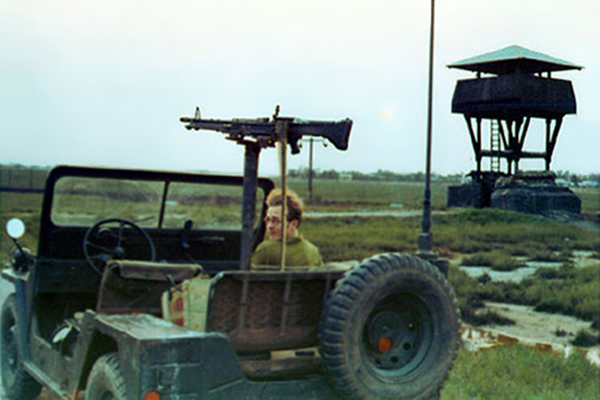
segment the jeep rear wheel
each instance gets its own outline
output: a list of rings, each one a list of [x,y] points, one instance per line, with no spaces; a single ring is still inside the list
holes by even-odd
[[[456,298],[448,282],[436,267],[421,259],[400,254],[384,254],[367,260],[340,280],[332,292],[324,310],[319,333],[319,346],[324,370],[330,382],[344,398],[371,399],[376,398],[411,399],[436,397],[452,367],[458,349],[460,320]]]
[[[96,361],[88,378],[86,390],[86,400],[127,400],[126,385],[124,377],[121,371],[121,365],[117,353],[111,353],[101,357]]]
[[[29,400],[37,398],[42,388],[40,384],[30,376],[23,366],[23,358],[20,349],[20,340],[21,336],[20,329],[16,295],[13,292],[5,301],[2,307],[1,316],[1,322],[2,326],[1,333],[2,363],[2,383],[9,399]]]

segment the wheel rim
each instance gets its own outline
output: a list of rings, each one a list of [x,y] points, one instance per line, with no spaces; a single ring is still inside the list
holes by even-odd
[[[18,349],[16,339],[16,327],[15,320],[11,319],[10,321],[3,321],[8,323],[6,328],[3,327],[2,342],[3,355],[2,356],[2,378],[6,386],[10,386],[14,382],[19,361]]]
[[[377,303],[366,318],[362,335],[362,348],[369,368],[378,375],[391,376],[405,375],[418,368],[427,355],[433,343],[434,324],[431,312],[425,302],[418,295],[405,293],[386,297]]]

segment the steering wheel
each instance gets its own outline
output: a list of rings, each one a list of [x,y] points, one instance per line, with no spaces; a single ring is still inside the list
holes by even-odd
[[[154,244],[146,231],[133,222],[127,220],[116,218],[100,220],[86,231],[83,241],[83,251],[88,264],[97,274],[102,275],[107,261],[114,259],[123,259],[127,258],[128,254],[134,253],[139,258],[140,253],[144,255],[142,259],[150,261],[154,261],[156,256]]]

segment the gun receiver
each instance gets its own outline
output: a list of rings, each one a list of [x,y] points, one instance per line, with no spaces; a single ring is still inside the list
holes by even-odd
[[[213,119],[201,119],[198,107],[194,118],[182,117],[179,121],[185,124],[186,129],[219,131],[228,135],[228,139],[243,143],[249,137],[256,139],[268,147],[273,147],[279,139],[280,132],[287,132],[287,141],[290,146],[292,155],[300,152],[298,142],[304,136],[324,137],[340,150],[347,150],[350,132],[353,120],[347,119],[335,122],[325,121],[310,121],[293,118],[278,117],[277,114],[272,118],[242,119],[221,120]],[[283,122],[284,129],[280,128]]]

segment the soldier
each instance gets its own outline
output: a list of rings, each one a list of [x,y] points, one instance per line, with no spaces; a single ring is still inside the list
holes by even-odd
[[[286,206],[287,223],[286,226],[286,235],[285,266],[318,266],[322,265],[322,258],[317,247],[302,237],[299,229],[302,219],[303,207],[303,203],[301,199],[295,192],[288,190],[286,194],[287,201]],[[252,261],[252,265],[279,265],[281,254],[281,242],[283,234],[283,225],[281,220],[283,199],[281,189],[275,189],[269,195],[266,202],[268,207],[267,214],[265,219],[267,231],[268,239],[264,240],[257,248],[253,256]]]

